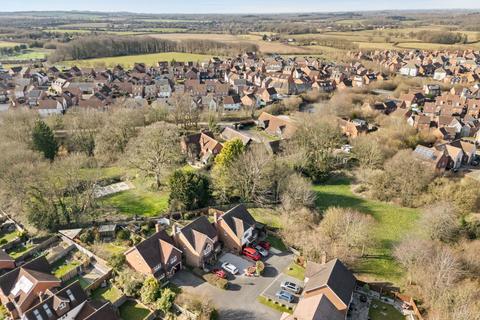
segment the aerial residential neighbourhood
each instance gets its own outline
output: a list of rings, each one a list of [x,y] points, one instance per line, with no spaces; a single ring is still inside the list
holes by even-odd
[[[302,0],[294,3],[278,0],[231,2],[186,0],[178,3],[116,0],[71,2],[17,0],[0,6],[0,320],[195,320],[480,320],[480,135],[480,2],[471,0],[404,1],[396,4],[371,0],[362,1]]]

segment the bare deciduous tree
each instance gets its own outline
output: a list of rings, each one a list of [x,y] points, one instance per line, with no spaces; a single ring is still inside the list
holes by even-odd
[[[149,126],[142,129],[136,137],[130,141],[127,147],[127,160],[128,164],[138,169],[146,175],[154,177],[155,181],[155,185],[158,190],[161,186],[161,182],[168,172],[181,162],[183,158],[180,147],[180,137],[174,125],[161,122]]]

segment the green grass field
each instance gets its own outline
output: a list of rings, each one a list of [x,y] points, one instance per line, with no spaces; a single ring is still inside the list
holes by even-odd
[[[284,273],[295,278],[300,280],[303,281],[305,277],[305,269],[294,262],[293,262],[285,269]]]
[[[144,319],[149,315],[150,311],[137,302],[129,300],[130,301],[125,302],[119,309],[121,318],[127,320],[140,320]]]
[[[277,211],[271,209],[265,208],[249,208],[248,210],[255,219],[256,221],[264,224],[268,226],[273,228],[280,229],[283,227],[282,222],[279,215]]]
[[[28,244],[26,245],[17,246],[13,249],[15,250],[10,251],[9,254],[13,259],[16,259],[20,257],[35,247],[34,246],[33,244]]]
[[[405,320],[406,318],[396,309],[391,305],[382,302],[378,300],[373,300],[370,307],[369,312],[369,318],[372,320]],[[373,305],[376,305],[376,308],[373,307]]]
[[[345,178],[336,178],[324,185],[318,185],[313,188],[317,193],[317,198],[316,205],[321,211],[333,206],[351,208],[370,215],[376,220],[376,224],[372,230],[371,235],[376,244],[375,247],[368,249],[366,253],[366,257],[361,259],[355,269],[356,272],[365,276],[370,280],[374,280],[391,281],[397,284],[403,275],[403,270],[396,262],[392,256],[393,246],[414,228],[419,217],[419,212],[414,209],[400,207],[392,204],[364,199],[353,194],[351,190],[349,180]]]
[[[65,282],[64,286],[66,286],[77,281],[79,281],[80,286],[84,289],[88,287],[88,286],[92,283],[83,277],[79,275],[78,275]]]
[[[173,52],[169,52],[167,53],[163,53],[140,55],[136,55],[116,57],[108,57],[104,58],[81,60],[67,61],[60,63],[69,66],[75,65],[81,67],[93,67],[103,65],[110,67],[121,65],[125,67],[132,67],[136,63],[144,63],[151,66],[156,64],[160,61],[172,61],[172,60],[185,62],[190,61],[196,62],[209,60],[212,56],[208,55]]]
[[[92,292],[92,298],[96,300],[106,300],[112,302],[112,303],[116,301],[121,297],[122,297],[122,292],[117,288],[113,286],[103,288],[99,288]]]
[[[7,233],[0,236],[0,244],[4,244],[8,243],[12,241],[18,237],[18,235],[17,231],[12,231],[14,232]]]
[[[150,191],[143,188],[136,188],[130,190],[118,193],[108,197],[103,198],[101,201],[104,206],[112,207],[119,211],[120,213],[133,216],[134,215],[151,217],[158,216],[168,210],[168,193],[159,191],[159,192]]]
[[[53,264],[52,267],[52,273],[58,278],[60,278],[76,268],[81,264],[80,261],[72,260],[68,260],[67,258],[63,258]]]

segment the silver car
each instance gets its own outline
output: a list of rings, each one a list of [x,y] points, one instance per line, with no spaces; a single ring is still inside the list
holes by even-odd
[[[261,256],[266,257],[270,254],[269,253],[268,250],[265,249],[259,245],[256,245],[255,248],[260,254]]]
[[[223,269],[228,272],[232,274],[232,275],[236,275],[238,272],[238,270],[233,264],[226,262],[221,265],[222,269]]]
[[[287,281],[285,281],[281,283],[281,287],[284,291],[285,290],[292,292],[296,294],[300,293],[301,289],[301,287],[300,286],[293,282]]]

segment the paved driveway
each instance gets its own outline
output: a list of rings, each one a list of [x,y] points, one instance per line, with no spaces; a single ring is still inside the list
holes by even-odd
[[[237,320],[272,320],[279,319],[282,314],[258,302],[257,298],[276,278],[291,262],[293,258],[292,254],[282,253],[280,254],[272,254],[264,261],[266,266],[263,277],[251,277],[239,276],[230,281],[229,290],[221,290],[203,281],[188,271],[183,270],[178,273],[170,280],[175,284],[187,292],[210,299],[213,303],[219,312],[220,319]]]
[[[229,253],[224,253],[226,254],[221,255],[218,260],[217,267],[220,267],[222,263],[227,262],[232,264],[238,268],[239,272],[237,276],[243,276],[244,272],[244,270],[251,266],[255,265],[255,263],[244,258],[240,256]]]
[[[294,307],[298,302],[300,294],[293,294],[295,298],[294,299],[292,304],[284,300],[281,300],[276,297],[276,293],[281,290],[281,283],[284,281],[289,281],[297,284],[303,289],[304,285],[303,281],[297,279],[282,273],[276,277],[274,281],[263,291],[262,295],[268,298],[275,300],[280,303],[292,307]],[[290,293],[292,292],[287,291]]]

